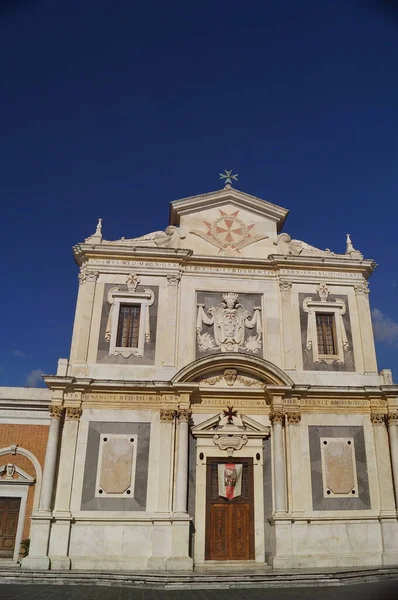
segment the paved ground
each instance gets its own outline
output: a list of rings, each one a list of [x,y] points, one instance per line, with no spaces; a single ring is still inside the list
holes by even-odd
[[[301,600],[306,599],[363,600],[398,600],[398,579],[379,582],[342,586],[278,589],[263,588],[259,589],[201,590],[168,591],[160,590],[142,590],[116,587],[94,586],[39,584],[0,584],[0,600],[7,600],[270,600]]]

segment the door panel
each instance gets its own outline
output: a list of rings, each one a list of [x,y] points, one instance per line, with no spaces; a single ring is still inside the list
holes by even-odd
[[[254,558],[254,517],[253,494],[253,465],[251,459],[225,460],[219,459],[208,459],[207,470],[207,499],[206,522],[206,548],[205,557],[209,560],[248,560]],[[218,464],[225,462],[243,464],[242,477],[241,495],[230,500],[218,495]]]
[[[0,558],[13,558],[18,522],[21,498],[0,498]]]

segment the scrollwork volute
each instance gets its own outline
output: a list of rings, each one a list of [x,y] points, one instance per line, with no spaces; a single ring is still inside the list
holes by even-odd
[[[288,424],[291,425],[296,425],[300,424],[301,418],[301,413],[299,412],[288,412],[286,416]]]
[[[97,271],[89,271],[87,265],[84,265],[81,269],[79,275],[78,274],[79,283],[81,284],[91,282],[96,282],[98,278],[99,274]]]
[[[371,422],[373,425],[377,425],[377,426],[381,425],[385,425],[386,421],[386,415],[383,413],[376,413],[372,412],[370,416]]]
[[[176,411],[175,410],[167,409],[161,409],[160,412],[160,421],[164,423],[169,423],[173,422],[176,415]]]
[[[398,412],[394,412],[396,413],[392,413],[388,414],[387,418],[388,426],[398,426]]]
[[[362,295],[369,296],[369,285],[367,281],[364,281],[354,286],[355,294],[358,296]]]
[[[65,413],[65,419],[68,420],[80,420],[80,418],[82,414],[82,409],[78,407],[67,407]]]
[[[64,412],[64,408],[62,406],[56,405],[50,405],[49,410],[49,411],[51,418],[58,419],[58,420],[62,418]]]
[[[178,418],[180,422],[184,422],[188,423],[191,417],[192,413],[192,411],[188,409],[179,409],[178,412]]]
[[[285,417],[284,413],[280,411],[272,411],[270,415],[270,420],[272,424],[272,425],[281,424],[279,425],[284,425]]]

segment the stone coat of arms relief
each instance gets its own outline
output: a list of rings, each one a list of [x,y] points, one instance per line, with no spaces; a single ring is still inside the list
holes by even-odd
[[[216,306],[211,306],[206,311],[205,304],[198,304],[197,321],[196,326],[198,347],[200,351],[217,350],[224,352],[238,352],[242,350],[255,354],[259,353],[262,347],[262,336],[261,307],[257,306],[253,307],[253,315],[238,302],[238,294],[230,292],[222,295],[222,301]],[[203,325],[210,326],[212,333],[203,332]],[[246,329],[253,330],[254,335],[246,336]]]

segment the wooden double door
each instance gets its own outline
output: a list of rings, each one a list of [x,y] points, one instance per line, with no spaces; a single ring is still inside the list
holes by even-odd
[[[253,476],[253,462],[252,458],[240,459],[207,458],[206,497],[206,526],[205,559],[210,560],[223,560],[227,561],[236,560],[254,560],[254,525]],[[219,495],[219,473],[218,464],[242,464],[241,494],[235,498],[229,499]]]
[[[0,497],[0,558],[13,558],[15,546],[21,499],[14,497]]]

